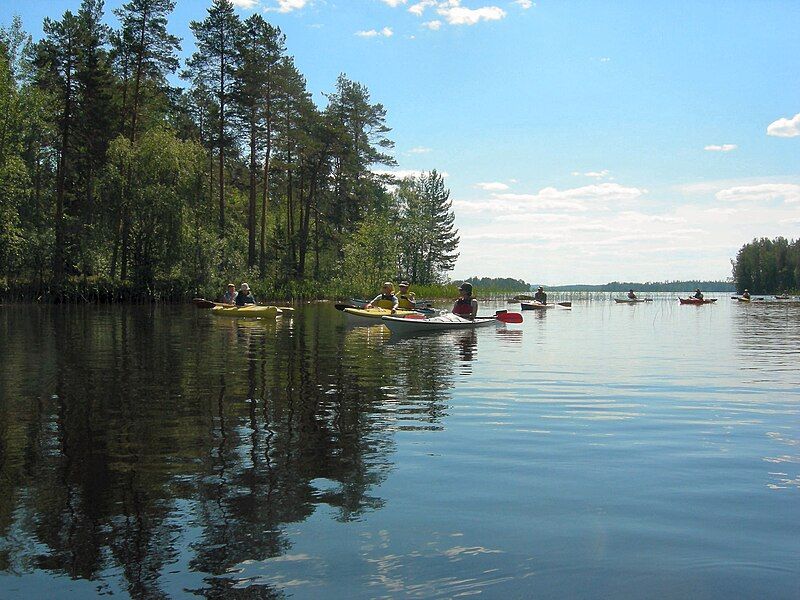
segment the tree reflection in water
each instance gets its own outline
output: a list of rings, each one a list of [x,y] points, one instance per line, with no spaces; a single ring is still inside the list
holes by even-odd
[[[184,570],[186,589],[205,597],[278,598],[280,589],[238,581],[232,573],[239,564],[282,556],[291,548],[285,525],[306,520],[321,503],[331,508],[336,521],[353,521],[384,504],[374,491],[392,470],[393,430],[439,427],[447,411],[455,364],[467,369],[477,350],[474,331],[393,341],[382,327],[345,329],[331,308],[310,308],[279,322],[224,320],[185,307],[51,308],[19,307],[5,310],[0,321],[0,432],[0,472],[4,492],[0,498],[0,571],[23,575],[39,570],[91,582],[97,594],[122,589],[137,598],[166,597],[164,574]]]

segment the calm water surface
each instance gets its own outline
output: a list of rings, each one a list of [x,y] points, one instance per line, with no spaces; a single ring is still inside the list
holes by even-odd
[[[351,328],[330,305],[309,305],[276,322],[229,320],[189,307],[0,307],[0,597],[271,598],[441,598],[475,595],[492,598],[799,598],[800,583],[800,306],[735,304],[722,293],[716,306],[680,306],[672,296],[637,306],[615,305],[607,298],[525,316],[524,324],[396,339],[381,327]]]

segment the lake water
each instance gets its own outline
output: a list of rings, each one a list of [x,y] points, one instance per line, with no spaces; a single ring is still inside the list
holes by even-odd
[[[294,317],[270,322],[218,318],[189,306],[127,307],[0,307],[0,598],[170,597],[253,598],[445,598],[476,595],[487,598],[800,598],[800,305],[739,305],[722,293],[716,306],[680,306],[672,295],[631,307],[596,295],[572,308],[524,313],[524,324],[393,339],[383,327],[352,328],[330,304],[300,306]],[[481,313],[507,305],[483,303]]]

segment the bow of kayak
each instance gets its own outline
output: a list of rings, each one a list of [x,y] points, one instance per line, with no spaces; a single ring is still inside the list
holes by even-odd
[[[348,321],[356,325],[376,325],[381,324],[381,318],[385,316],[396,316],[402,318],[408,315],[420,315],[414,311],[402,310],[398,310],[393,315],[391,310],[377,307],[367,309],[363,309],[351,307],[347,307],[342,310],[347,317]]]
[[[248,317],[275,318],[284,311],[276,306],[269,306],[249,305],[240,307],[218,306],[212,307],[210,313],[216,316],[233,317]]]
[[[473,320],[465,319],[453,314],[447,314],[436,317],[428,318],[414,318],[400,317],[387,315],[381,318],[382,323],[388,327],[393,334],[414,333],[429,331],[438,331],[464,329],[472,329],[489,325],[500,322],[495,316],[483,317],[477,317]]]
[[[708,299],[686,298],[679,298],[680,304],[699,305],[705,304],[709,304],[713,303],[717,301],[717,299]]]

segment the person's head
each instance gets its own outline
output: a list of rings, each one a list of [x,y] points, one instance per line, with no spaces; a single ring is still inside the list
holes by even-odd
[[[250,290],[249,285],[246,283],[242,283],[240,287],[240,292],[244,294],[249,294]]]
[[[630,289],[629,292],[632,293],[633,293],[633,289]]]
[[[543,286],[538,286],[537,292],[538,291],[544,291],[543,288]]]
[[[387,294],[391,294],[394,290],[394,286],[392,282],[384,282],[382,287],[383,293]]]
[[[467,296],[471,296],[472,294],[473,289],[471,284],[467,282],[463,282],[459,287],[459,290],[463,295]]]
[[[696,292],[700,292],[700,289],[698,288],[694,291]]]
[[[228,284],[227,285],[227,290],[230,292],[235,292],[236,286],[235,288],[235,284],[231,283],[230,283]]]
[[[745,289],[744,292],[747,293],[750,291],[747,289]]]
[[[407,291],[410,285],[408,281],[403,281],[399,284],[399,288],[401,292],[403,292]]]

